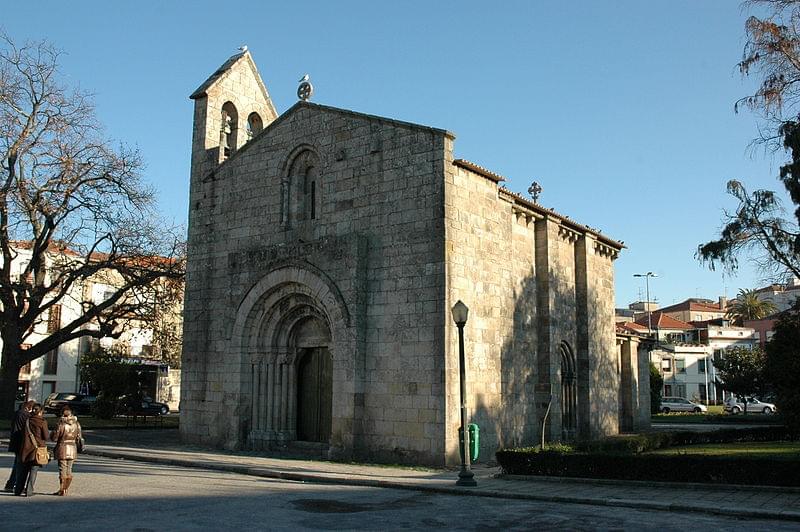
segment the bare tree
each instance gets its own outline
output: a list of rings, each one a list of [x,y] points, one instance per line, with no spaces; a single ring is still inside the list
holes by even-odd
[[[129,323],[152,314],[158,299],[158,286],[165,279],[182,280],[184,273],[183,233],[159,220],[154,210],[154,192],[141,181],[142,162],[138,153],[122,147],[115,148],[104,136],[87,94],[63,86],[59,81],[58,64],[59,52],[45,41],[18,46],[4,34],[0,38],[0,140],[0,255],[0,337],[3,346],[0,367],[0,415],[12,414],[20,367],[67,342],[82,337],[118,337]],[[110,288],[99,301],[85,289],[92,282],[103,282]],[[79,309],[77,317],[61,320],[53,318],[63,304]],[[25,254],[26,262],[21,265],[20,255]]]
[[[745,5],[767,8],[768,16],[761,18],[754,16],[748,18],[745,25],[747,38],[742,59],[738,66],[743,76],[756,75],[762,80],[755,93],[740,99],[734,109],[744,106],[761,115],[764,121],[759,140],[789,152],[790,160],[780,168],[779,178],[795,206],[794,217],[786,214],[777,195],[771,190],[762,189],[749,193],[739,181],[728,181],[728,191],[739,203],[735,213],[724,213],[724,226],[718,239],[699,245],[697,256],[713,268],[718,263],[730,270],[738,268],[737,258],[743,250],[754,251],[753,255],[762,272],[774,279],[785,278],[786,274],[800,277],[800,143],[800,30],[800,0],[753,0]]]

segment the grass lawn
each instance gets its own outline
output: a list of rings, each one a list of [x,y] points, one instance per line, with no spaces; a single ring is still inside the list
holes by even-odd
[[[733,457],[754,458],[776,460],[800,460],[800,442],[742,442],[743,443],[707,444],[667,448],[649,452],[644,454],[667,455],[702,455],[712,457]]]

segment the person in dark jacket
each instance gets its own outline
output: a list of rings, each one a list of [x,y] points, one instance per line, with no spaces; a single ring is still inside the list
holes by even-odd
[[[82,437],[80,423],[78,422],[77,417],[73,415],[70,407],[66,406],[62,409],[57,428],[50,433],[51,440],[55,442],[54,456],[58,461],[60,486],[58,491],[53,495],[66,496],[73,478],[72,469],[74,462],[77,458],[77,441]]]
[[[15,495],[24,495],[31,498],[34,494],[34,486],[39,467],[35,462],[35,455],[37,447],[45,446],[49,436],[48,425],[43,416],[43,409],[41,405],[36,404],[32,408],[30,417],[27,421],[27,426],[22,433],[20,454],[23,467],[18,470],[17,480],[15,484]]]
[[[21,445],[21,438],[24,433],[26,422],[30,416],[30,413],[35,401],[30,400],[22,403],[12,419],[8,451],[15,453],[14,461],[10,475],[4,487],[4,491],[9,492],[13,492],[15,487],[17,472],[22,467],[20,451]]]

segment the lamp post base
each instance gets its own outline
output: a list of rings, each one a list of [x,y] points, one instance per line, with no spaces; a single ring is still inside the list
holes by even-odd
[[[474,473],[470,470],[468,470],[463,467],[459,473],[459,477],[456,483],[457,486],[473,487],[477,486],[477,482],[474,478]]]

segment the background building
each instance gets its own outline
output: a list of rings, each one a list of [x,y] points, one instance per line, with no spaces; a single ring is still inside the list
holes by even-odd
[[[660,312],[675,319],[685,322],[698,322],[724,318],[727,311],[727,297],[721,296],[717,302],[708,299],[690,298],[680,303],[661,308]]]
[[[717,394],[714,385],[716,376],[713,365],[713,350],[710,346],[695,344],[663,344],[650,352],[651,360],[659,369],[664,379],[663,396],[680,397],[708,404],[717,401]]]
[[[164,323],[178,334],[182,326],[182,286],[175,286],[181,295],[176,299],[172,299],[157,311],[159,315],[128,320],[119,338],[103,338],[97,339],[86,336],[64,343],[44,356],[32,361],[21,369],[18,384],[17,401],[32,400],[43,402],[52,392],[71,392],[88,391],[81,386],[79,367],[81,356],[91,350],[100,348],[111,349],[129,358],[131,362],[157,367],[154,373],[154,391],[162,401],[170,401],[171,408],[177,409],[179,400],[180,373],[163,361],[159,339],[165,335],[155,323]],[[110,297],[123,282],[121,278],[102,272],[73,286],[73,293],[51,308],[47,314],[34,326],[28,339],[31,345],[59,329],[62,323],[68,323],[81,315],[81,303],[86,302],[98,304]],[[30,245],[27,241],[16,242],[13,248],[17,254],[12,263],[12,276],[19,276],[31,258]],[[71,251],[67,249],[51,252],[48,259],[51,264],[55,261],[57,253],[70,255]],[[85,328],[96,328],[96,324],[88,323]]]
[[[757,297],[761,300],[769,301],[774,304],[778,312],[784,311],[792,307],[800,296],[800,279],[794,278],[784,284],[773,284],[756,290]]]

